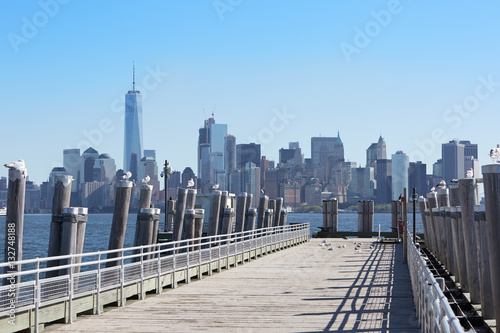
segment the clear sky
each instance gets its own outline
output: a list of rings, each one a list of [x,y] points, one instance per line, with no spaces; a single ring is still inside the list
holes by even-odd
[[[0,73],[1,101],[0,163],[24,158],[31,179],[38,183],[46,180],[53,166],[62,166],[62,149],[92,147],[115,158],[118,169],[123,167],[123,130],[124,96],[132,87],[132,61],[136,63],[136,86],[143,94],[144,149],[156,149],[160,167],[164,159],[168,159],[175,170],[196,166],[197,135],[204,119],[214,112],[216,123],[227,123],[229,133],[235,135],[238,143],[259,142],[267,158],[278,160],[278,150],[298,140],[306,157],[310,157],[310,136],[342,136],[346,159],[366,165],[366,148],[381,135],[386,139],[388,155],[404,149],[411,161],[422,160],[430,166],[441,156],[441,144],[455,138],[479,143],[480,164],[489,163],[488,151],[499,142],[500,70],[500,3],[496,1],[334,1],[276,0],[142,1],[48,0],[34,1],[2,0],[0,15]]]

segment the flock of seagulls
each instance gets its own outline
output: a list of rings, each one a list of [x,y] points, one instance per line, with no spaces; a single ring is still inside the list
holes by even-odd
[[[331,243],[327,243],[327,242],[328,241],[324,240],[318,245],[324,248],[326,248],[331,251],[334,250]],[[356,242],[353,242],[355,252],[358,253],[362,252],[362,245],[363,243],[354,241]],[[338,248],[345,248],[348,246],[345,244],[341,244],[336,247]],[[374,243],[371,243],[369,247],[370,251],[374,249]]]

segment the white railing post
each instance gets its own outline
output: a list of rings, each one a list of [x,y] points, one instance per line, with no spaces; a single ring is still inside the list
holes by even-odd
[[[186,243],[186,267],[187,265],[186,274],[186,283],[189,284],[190,282],[190,275],[189,271],[190,263],[190,253],[189,246],[190,242],[188,240]]]
[[[121,281],[120,286],[121,292],[120,298],[121,296],[120,303],[121,303],[120,306],[123,307],[125,306],[124,287],[125,278],[124,267],[124,249],[122,249],[120,253],[121,255],[120,275],[120,279]]]
[[[209,237],[208,239],[209,257],[209,271],[208,273],[210,277],[212,274],[212,237]]]
[[[174,289],[177,287],[176,280],[176,251],[177,253],[175,242],[173,247],[172,254],[172,265],[173,269],[172,276],[172,289]]]
[[[160,251],[161,249],[160,244],[157,244],[157,255],[158,259],[157,268],[158,276],[157,274],[158,281],[158,285],[157,294],[161,294],[162,289],[161,278],[161,258]]]
[[[39,309],[41,297],[40,274],[40,261],[38,257],[36,259],[36,271],[35,292],[35,332],[38,333],[39,319]]]
[[[97,273],[96,280],[97,278],[96,297],[96,305],[97,309],[96,314],[99,315],[100,315],[100,299],[101,279],[101,254],[99,250],[98,255]]]
[[[198,253],[198,259],[199,263],[198,272],[198,279],[200,279],[201,281],[202,275],[201,269],[202,265],[201,263],[202,261],[202,244],[201,240],[199,240]]]
[[[140,291],[141,293],[139,298],[140,300],[144,299],[144,263],[143,258],[144,248],[145,247],[141,246],[140,251]]]
[[[73,254],[70,255],[70,260],[69,279],[69,299],[68,304],[69,308],[68,311],[69,317],[69,321],[68,321],[71,325],[72,321],[72,309],[73,291]]]

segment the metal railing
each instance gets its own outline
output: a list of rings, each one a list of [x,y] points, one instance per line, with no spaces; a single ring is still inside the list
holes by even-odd
[[[0,264],[0,273],[11,264],[21,264],[21,272],[0,274],[1,279],[11,279],[21,275],[21,282],[17,284],[8,284],[0,287],[0,319],[7,317],[13,313],[18,313],[28,310],[34,310],[35,322],[35,329],[38,329],[38,311],[41,307],[63,302],[69,302],[69,323],[72,317],[72,302],[77,298],[96,293],[97,313],[100,307],[100,293],[112,289],[121,288],[120,306],[125,304],[123,289],[129,285],[140,283],[140,299],[144,291],[144,281],[158,276],[156,288],[158,294],[161,290],[160,277],[167,274],[199,267],[198,274],[201,279],[201,265],[209,264],[208,274],[212,274],[212,264],[216,261],[227,259],[225,266],[229,266],[231,256],[235,258],[233,264],[238,266],[238,255],[268,246],[272,247],[284,242],[303,237],[309,238],[310,228],[309,223],[266,228],[224,235],[212,236],[145,246],[140,246],[107,251],[24,260],[17,262]],[[69,264],[53,267],[47,267],[47,261],[58,260]],[[43,276],[50,271],[64,272],[64,275],[47,278]],[[172,274],[172,288],[176,287],[176,274]],[[186,276],[186,282],[189,283],[189,272]],[[14,289],[14,298],[9,297]],[[220,261],[217,269],[221,270]],[[108,254],[114,254],[108,259]]]
[[[409,230],[407,234],[408,264],[410,274],[414,301],[418,319],[421,325],[422,332],[465,332],[442,290],[445,281],[441,284],[435,279],[426,262],[427,258],[421,253],[419,248],[413,242],[413,237]]]

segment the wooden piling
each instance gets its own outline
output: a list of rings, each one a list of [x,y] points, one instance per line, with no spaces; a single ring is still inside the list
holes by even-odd
[[[491,280],[491,272],[489,260],[488,243],[488,229],[487,229],[485,212],[475,211],[476,232],[478,236],[478,259],[480,268],[479,273],[481,284],[480,290],[481,294],[481,313],[484,319],[495,319],[493,295]],[[474,207],[479,208],[479,205]]]
[[[496,323],[497,328],[500,327],[500,240],[500,164],[495,163],[483,166],[482,168],[484,188],[486,215],[486,219],[488,238],[488,246],[490,269],[490,273],[492,288],[492,293],[494,304]]]
[[[373,232],[373,228],[374,210],[374,201],[372,200],[368,200],[370,201],[365,201],[364,206],[364,215],[363,219],[364,223],[364,228],[365,232]],[[333,208],[332,210],[332,216],[333,214]],[[333,207],[333,203],[332,201],[332,205]]]
[[[245,231],[250,231],[255,230],[257,214],[257,209],[253,208],[251,208],[247,210],[245,225]]]
[[[218,234],[224,234],[223,229],[223,224],[224,212],[225,208],[229,208],[228,205],[229,192],[227,191],[222,191],[221,198],[219,214],[218,230]]]
[[[330,232],[337,232],[338,230],[338,200],[335,198],[334,198],[330,200],[331,202],[331,216],[332,214],[331,222],[332,220],[331,228]]]
[[[175,241],[181,240],[182,236],[182,231],[183,227],[184,217],[186,206],[186,201],[188,190],[183,188],[178,188],[178,197],[176,205],[176,213],[174,222],[172,239]]]
[[[263,228],[267,228],[272,226],[272,218],[274,214],[274,211],[271,209],[265,209],[264,212],[264,219]]]
[[[234,210],[231,208],[225,208],[223,214],[222,233],[220,234],[228,234],[232,233],[232,229],[233,225],[232,226],[234,215]]]
[[[397,232],[398,226],[398,220],[399,216],[398,212],[399,202],[400,201],[394,200],[392,201],[391,202],[391,226],[392,232]]]
[[[183,236],[182,240],[188,240],[194,238],[195,222],[195,210],[193,209],[186,209],[185,211],[184,224],[183,231],[184,229]]]
[[[72,182],[72,176],[66,175],[56,176],[56,181],[54,190],[54,194],[52,202],[52,215],[49,236],[49,240],[48,257],[56,256],[60,256],[63,211],[65,208],[69,207],[70,201]],[[49,260],[47,263],[47,268],[55,267],[59,265],[59,260]],[[45,273],[46,278],[54,277],[58,275],[58,270],[52,270]]]
[[[249,193],[247,195],[247,199],[246,206],[248,212],[248,209],[252,208],[253,196],[253,194]]]
[[[280,218],[280,214],[283,207],[283,198],[279,197],[276,198],[276,203],[274,219],[274,226],[279,226],[281,225]]]
[[[257,223],[257,229],[260,229],[264,227],[265,210],[268,206],[268,196],[264,195],[261,195],[260,198],[258,210]]]
[[[328,232],[332,232],[333,230],[333,209],[334,204],[333,200],[329,199],[326,203],[327,203],[327,208],[326,215],[327,213],[326,219],[327,219],[326,223],[326,227]]]
[[[280,213],[280,222],[282,226],[288,225],[287,224],[287,211],[286,209],[282,209]]]
[[[77,228],[78,220],[77,222],[78,211],[78,207],[69,207],[64,209],[62,227],[61,244],[60,251],[60,255],[66,255],[75,254],[77,249]],[[59,270],[59,276],[67,275],[71,272],[69,268],[64,268]],[[60,266],[67,265],[71,264],[71,259],[62,259],[58,262]]]
[[[143,208],[150,208],[153,185],[141,184],[140,189],[139,206],[139,210]]]
[[[358,216],[358,232],[364,232],[364,201],[358,201],[358,206],[357,210]]]
[[[133,183],[127,180],[120,180],[116,185],[116,189],[115,204],[110,235],[109,239],[108,250],[120,249],[123,248],[130,201],[132,187]],[[119,251],[114,253],[109,253],[107,256],[108,259],[118,257],[120,256]],[[115,261],[111,261],[106,263],[106,267],[116,266],[119,262]]]
[[[7,213],[5,227],[5,236],[4,263],[10,263],[22,260],[22,250],[24,217],[25,195],[25,190],[27,174],[27,170],[23,167],[17,168],[9,168],[8,175],[8,186],[7,209]],[[21,265],[17,264],[11,264],[5,267],[4,273],[21,271]],[[20,282],[22,276],[18,276],[14,279],[4,278],[3,285],[10,285]]]
[[[203,223],[205,210],[203,209],[195,209],[195,221],[194,234],[194,238],[198,238],[202,237]],[[199,244],[200,242],[199,240],[194,243]],[[196,247],[195,250],[199,250],[199,247]]]
[[[461,258],[459,267],[460,273],[460,279],[461,277],[460,283],[462,290],[469,293],[469,285],[467,269],[466,254],[465,239],[464,232],[464,228],[462,220],[461,207],[457,205],[456,209],[457,215],[457,233],[459,253],[459,258]]]
[[[186,203],[186,210],[188,209],[192,210],[195,208],[195,204],[196,200],[197,190],[195,189],[188,189]]]
[[[475,188],[475,179],[469,178],[465,179],[459,179],[459,185],[462,221],[464,240],[465,240],[466,260],[470,297],[470,301],[474,304],[480,303],[480,291],[479,268],[477,248],[477,237],[474,219],[474,212],[475,196],[474,192]]]
[[[218,234],[219,226],[219,219],[221,202],[221,198],[222,192],[220,191],[213,191],[212,193],[211,202],[211,206],[209,220],[209,226],[208,235],[210,236],[214,236]]]
[[[88,217],[88,208],[84,207],[78,207],[77,229],[76,240],[76,254],[82,254],[84,245],[86,226],[87,221]],[[77,264],[81,263],[82,256],[75,257],[74,263]],[[74,272],[76,273],[80,272],[80,266],[74,268]]]
[[[429,225],[431,241],[432,246],[431,250],[435,256],[438,256],[438,234],[437,219],[435,218],[433,210],[438,207],[437,200],[437,192],[429,192],[427,195],[427,201],[430,220],[429,218]]]
[[[235,232],[240,232],[244,230],[245,218],[245,213],[247,209],[246,207],[247,195],[247,194],[248,193],[244,192],[239,194],[237,198],[236,209],[236,217]]]
[[[274,213],[276,210],[276,200],[272,199],[270,199],[268,203],[268,209],[272,210],[272,216],[269,217],[269,221],[271,224],[267,226],[269,227],[271,227],[275,226],[274,223]]]
[[[174,223],[176,206],[176,202],[175,200],[171,200],[169,199],[167,203],[167,209],[166,213],[168,214],[167,219],[167,226],[165,226],[165,231],[173,231],[173,227]]]

